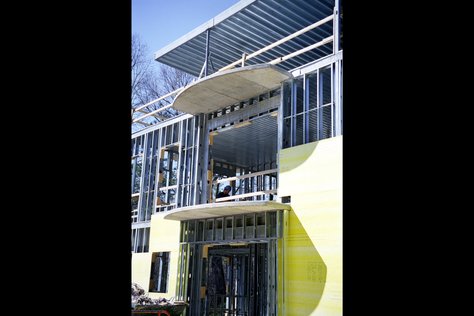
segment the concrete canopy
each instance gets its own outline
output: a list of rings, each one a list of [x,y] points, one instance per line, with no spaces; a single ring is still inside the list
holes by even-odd
[[[288,72],[270,64],[261,64],[237,68],[215,73],[196,82],[187,87],[177,95],[172,106],[177,110],[194,115],[201,113],[208,113],[253,97],[278,87],[282,81],[292,78],[292,75]]]
[[[169,211],[164,217],[164,219],[173,220],[180,220],[202,219],[216,217],[229,216],[242,214],[253,213],[276,210],[290,210],[292,206],[272,201],[240,201],[236,202],[229,202],[211,203],[179,208]]]

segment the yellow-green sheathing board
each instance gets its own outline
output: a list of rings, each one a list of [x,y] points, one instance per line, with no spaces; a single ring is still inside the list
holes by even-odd
[[[168,299],[175,296],[179,251],[179,245],[180,221],[172,221],[163,219],[163,216],[160,212],[152,216],[150,227],[150,238],[149,253],[134,253],[132,256],[132,282],[138,283],[147,292],[149,297],[154,298],[164,297]],[[148,293],[149,287],[151,265],[153,252],[170,252],[169,274],[168,285],[168,292],[164,293]]]
[[[285,149],[280,151],[279,196],[291,196],[292,211],[289,212],[288,229],[285,239],[285,276],[284,288],[285,298],[284,315],[322,315],[327,316],[342,315],[342,136]]]
[[[132,282],[139,284],[146,292],[148,292],[149,286],[150,277],[151,263],[151,253],[132,253]]]

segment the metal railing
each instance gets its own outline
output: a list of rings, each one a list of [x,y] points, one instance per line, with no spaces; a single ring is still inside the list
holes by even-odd
[[[277,177],[278,169],[271,169],[238,176],[220,179],[213,182],[213,191],[219,192],[219,188],[225,183],[230,183],[233,188],[231,196],[219,198],[215,198],[214,202],[236,201],[243,200],[249,201],[262,200],[276,200],[277,190]]]

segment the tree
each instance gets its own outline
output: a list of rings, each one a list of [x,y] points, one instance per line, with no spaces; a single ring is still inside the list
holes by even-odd
[[[190,83],[195,77],[176,69],[160,63],[157,71],[152,65],[153,59],[149,52],[146,44],[142,42],[138,34],[134,33],[132,36],[132,56],[131,65],[132,70],[131,105],[133,110],[158,98]],[[180,112],[171,107],[145,119],[142,125],[154,124],[159,121],[178,115]],[[156,110],[171,103],[174,96],[165,98],[142,109],[142,115]],[[138,113],[134,113],[134,118],[138,116]]]
[[[136,108],[140,105],[145,104],[147,99],[146,92],[147,81],[149,80],[152,71],[151,68],[151,60],[147,56],[147,48],[146,44],[142,43],[138,34],[132,34],[132,45],[131,68],[132,77],[131,84],[131,96],[132,108]]]

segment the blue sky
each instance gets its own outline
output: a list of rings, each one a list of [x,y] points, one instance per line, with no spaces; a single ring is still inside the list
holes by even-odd
[[[142,41],[147,44],[151,58],[155,52],[194,29],[196,27],[206,22],[233,5],[240,1],[238,0],[132,0],[132,33],[138,33]]]

